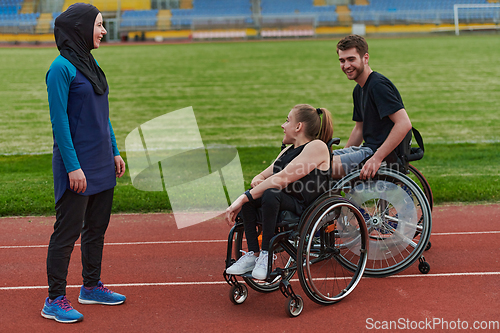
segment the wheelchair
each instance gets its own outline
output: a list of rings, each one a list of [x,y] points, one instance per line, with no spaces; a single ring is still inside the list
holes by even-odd
[[[429,240],[431,232],[433,199],[431,187],[420,171],[409,163],[423,158],[423,143],[422,147],[412,148],[408,158],[401,158],[393,152],[388,156],[374,178],[367,181],[363,181],[359,179],[360,170],[363,164],[368,158],[360,164],[359,168],[338,181],[332,188],[341,192],[344,197],[354,203],[363,213],[369,233],[369,256],[365,274],[369,277],[384,277],[398,273],[409,267],[418,259],[420,273],[427,274],[430,270],[430,265],[426,262],[423,252],[430,249],[431,245]]]
[[[367,181],[359,179],[359,169],[332,184],[330,190],[323,194],[299,217],[289,212],[281,212],[277,224],[275,236],[271,240],[267,279],[263,281],[253,279],[251,272],[241,275],[246,285],[239,282],[236,276],[223,273],[225,280],[231,286],[229,297],[234,304],[242,304],[248,296],[247,285],[259,292],[271,292],[279,289],[287,299],[285,310],[290,317],[299,316],[303,309],[303,298],[295,293],[289,282],[296,272],[302,289],[310,299],[319,304],[327,305],[336,303],[351,293],[364,275],[371,277],[383,277],[395,274],[409,267],[418,259],[420,272],[426,273],[431,269],[422,254],[428,245],[431,229],[431,207],[426,195],[420,186],[429,186],[422,174],[423,185],[418,185],[406,174],[421,175],[419,171],[400,161],[395,162],[388,159],[373,178]],[[226,268],[232,265],[246,249],[242,219],[238,218],[229,234],[226,261]],[[339,144],[340,139],[333,139],[328,143],[330,150],[332,144]]]
[[[287,299],[285,310],[290,317],[297,317],[303,310],[303,298],[295,293],[289,281],[296,272],[302,288],[309,298],[319,304],[328,305],[338,302],[351,293],[362,278],[368,255],[368,232],[363,215],[353,204],[332,190],[319,197],[300,217],[290,212],[281,212],[275,235],[271,240],[267,279],[263,281],[253,279],[250,272],[240,275],[247,284],[240,284],[235,275],[223,274],[226,281],[231,287],[229,294],[230,300],[235,304],[242,304],[248,296],[247,285],[256,291],[265,293],[279,290]],[[226,268],[232,265],[246,249],[242,219],[238,218],[236,223],[229,233],[226,263]],[[349,257],[348,266],[342,261]],[[236,259],[233,260],[233,246]]]

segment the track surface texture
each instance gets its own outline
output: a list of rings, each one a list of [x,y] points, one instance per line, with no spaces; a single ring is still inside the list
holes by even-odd
[[[298,318],[288,318],[285,312],[285,299],[280,292],[262,294],[250,289],[247,300],[242,305],[234,305],[229,298],[229,286],[222,278],[229,228],[221,217],[183,229],[177,229],[173,216],[168,214],[113,215],[106,235],[102,273],[102,282],[111,289],[127,296],[127,301],[120,306],[80,305],[77,300],[82,279],[79,244],[74,249],[69,268],[67,295],[74,307],[84,315],[84,321],[73,324],[62,324],[42,318],[40,314],[47,292],[45,263],[48,243],[55,217],[34,217],[0,218],[0,332],[50,332],[60,329],[70,332],[311,332],[413,331],[420,330],[454,331],[467,326],[468,330],[474,330],[474,324],[481,331],[499,331],[490,326],[500,321],[500,204],[480,205],[436,206],[433,211],[432,248],[424,254],[432,269],[426,276],[418,271],[418,262],[400,274],[384,278],[363,278],[354,291],[339,303],[328,306],[317,305],[307,298],[295,276],[292,282],[295,292],[304,298],[304,310]]]

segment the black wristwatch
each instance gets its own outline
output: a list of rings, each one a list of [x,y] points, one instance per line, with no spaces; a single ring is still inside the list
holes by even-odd
[[[253,202],[255,201],[250,192],[250,189],[244,192],[244,193],[247,197],[249,201],[249,202]]]

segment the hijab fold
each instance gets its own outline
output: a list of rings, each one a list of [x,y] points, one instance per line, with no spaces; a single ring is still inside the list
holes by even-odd
[[[108,85],[104,72],[97,64],[90,51],[94,48],[94,24],[99,11],[95,6],[83,3],[75,3],[67,8],[67,10],[62,13],[55,19],[54,32],[56,43],[61,55],[69,61],[89,80],[96,94],[102,95],[107,91]]]

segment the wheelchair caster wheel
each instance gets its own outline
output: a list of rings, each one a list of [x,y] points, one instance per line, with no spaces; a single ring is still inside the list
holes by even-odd
[[[241,284],[237,285],[235,285],[231,286],[230,290],[229,295],[231,302],[232,302],[237,305],[242,304],[246,299],[248,295],[248,290],[246,286]]]
[[[421,262],[420,262],[418,267],[421,273],[423,274],[427,274],[430,270],[430,266],[427,262],[423,261]]]
[[[431,249],[431,242],[429,241],[425,248],[425,251],[429,251],[427,250]]]
[[[304,306],[303,299],[298,295],[294,298],[290,296],[287,300],[285,308],[287,314],[291,317],[296,317],[300,315],[303,309],[303,304]]]

